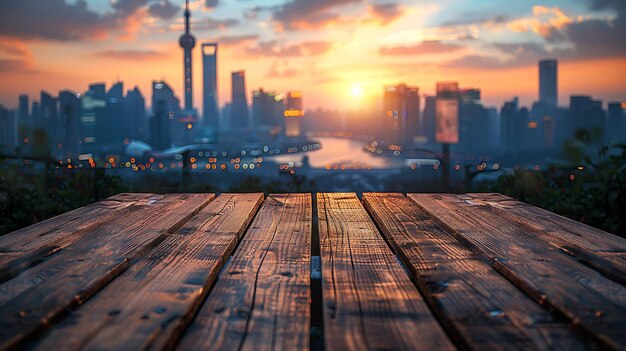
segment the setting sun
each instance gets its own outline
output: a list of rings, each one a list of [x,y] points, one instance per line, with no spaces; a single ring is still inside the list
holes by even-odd
[[[359,97],[363,96],[363,88],[360,86],[352,86],[350,92],[353,97]]]

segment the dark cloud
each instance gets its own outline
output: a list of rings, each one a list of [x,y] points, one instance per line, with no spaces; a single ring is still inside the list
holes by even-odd
[[[332,46],[331,42],[318,41],[302,42],[304,43],[289,45],[281,45],[276,41],[259,42],[257,45],[246,49],[247,53],[257,56],[291,57],[304,56],[316,56],[321,55],[329,51]]]
[[[89,8],[85,0],[78,0],[74,2],[70,0],[21,0],[17,1],[0,1],[0,37],[27,40],[57,40],[61,41],[101,39],[111,32],[122,31],[130,33],[137,30],[141,21],[145,16],[150,15],[163,19],[171,19],[180,11],[180,7],[176,5],[170,0],[118,0],[110,2],[113,10],[106,13],[99,13]]]
[[[544,36],[548,41],[553,43],[564,42],[571,42],[574,46],[574,51],[573,56],[579,58],[602,57],[621,57],[626,56],[626,1],[620,0],[593,0],[589,2],[590,10],[598,11],[601,10],[613,10],[616,14],[615,18],[611,19],[589,19],[578,22],[574,22],[567,24],[560,29],[554,27],[550,27],[545,31]]]
[[[140,8],[141,8],[148,4],[148,0],[116,0],[111,3],[111,5],[117,12],[131,14]]]
[[[333,10],[340,6],[361,2],[363,0],[292,0],[284,4],[272,8],[272,20],[280,25],[284,29],[292,29],[309,30],[319,28],[331,23],[341,21],[342,16]]]
[[[219,4],[219,0],[205,0],[205,6],[208,8],[214,8],[218,6]]]
[[[118,27],[121,18],[113,14],[101,15],[88,9],[86,1],[78,1],[74,4],[69,4],[64,0],[50,0],[46,1],[32,0],[21,0],[19,1],[0,1],[0,12],[1,16],[0,25],[0,36],[13,38],[28,39],[71,40],[77,40],[103,36],[113,28]],[[122,9],[130,8],[129,4],[118,8]],[[113,6],[122,6],[119,2]]]
[[[206,18],[192,25],[194,30],[200,31],[205,30],[210,30],[223,29],[236,26],[240,23],[239,20],[233,18],[231,19],[222,19]]]
[[[175,17],[180,11],[180,7],[172,3],[168,0],[164,0],[157,2],[153,3],[149,6],[148,11],[150,15],[163,19],[170,19]]]
[[[536,64],[538,60],[548,57],[560,57],[568,52],[559,50],[548,52],[542,44],[531,42],[525,43],[494,43],[492,46],[506,56],[503,60],[495,57],[483,55],[468,55],[444,65],[450,67],[473,68],[486,69],[499,69],[516,67],[532,65]]]
[[[589,8],[593,10],[604,10],[608,9],[611,10],[615,10],[623,15],[626,11],[626,2],[619,0],[590,0],[589,3]]]
[[[484,17],[472,18],[466,14],[463,18],[457,20],[449,21],[442,23],[441,26],[448,27],[462,26],[482,24],[501,24],[506,23],[509,19],[508,15],[501,14],[488,17]]]
[[[410,46],[383,47],[379,49],[379,54],[387,56],[392,56],[405,55],[403,56],[416,55],[433,54],[451,52],[459,50],[463,48],[462,46],[454,44],[446,44],[439,41],[425,41],[416,45]]]
[[[137,60],[142,61],[158,59],[166,56],[166,53],[160,51],[152,50],[118,50],[110,49],[108,50],[102,51],[94,53],[93,56],[123,60],[131,60],[129,61]]]
[[[208,41],[213,42],[219,43],[218,44],[223,47],[232,47],[240,45],[244,43],[254,41],[258,39],[260,35],[255,34],[245,35],[226,36],[218,37]]]
[[[403,7],[396,3],[385,3],[381,4],[375,4],[369,7],[369,11],[373,18],[382,24],[385,25],[390,23],[397,19],[404,14],[405,10]]]

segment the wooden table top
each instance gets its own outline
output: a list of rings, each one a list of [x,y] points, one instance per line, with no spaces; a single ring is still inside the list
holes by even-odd
[[[491,350],[500,349],[577,350],[626,348],[626,240],[498,194],[428,194],[364,193],[361,200],[353,193],[277,194],[264,198],[263,194],[132,194],[118,195],[0,237],[0,349],[73,350],[136,350],[143,349],[214,350],[303,350],[308,348],[331,350]]]

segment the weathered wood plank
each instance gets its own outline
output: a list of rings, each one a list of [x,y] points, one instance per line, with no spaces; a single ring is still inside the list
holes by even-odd
[[[225,268],[207,299],[178,346],[179,350],[295,350],[308,349],[310,329],[309,287],[310,277],[310,245],[312,212],[310,194],[284,194],[269,196],[230,261]]]
[[[319,193],[317,197],[322,269],[322,285],[324,305],[324,329],[326,350],[442,350],[455,348],[437,321],[376,228],[354,193]]]
[[[163,242],[60,323],[56,325],[40,340],[31,346],[34,350],[73,350],[84,349],[113,350],[130,349],[134,350],[171,348],[194,316],[223,266],[234,250],[237,243],[263,201],[263,193],[250,194],[223,194],[209,204],[175,233],[167,237]]]
[[[534,299],[549,308],[554,308],[576,325],[606,347],[618,349],[626,345],[626,334],[623,329],[626,324],[626,288],[606,278],[596,271],[582,264],[570,256],[563,253],[557,248],[547,244],[518,223],[513,223],[475,203],[465,201],[454,195],[435,194],[410,194],[409,198],[448,226],[456,237],[474,251],[489,259],[494,268]]]
[[[45,258],[45,262],[23,272],[15,278],[0,286],[0,349],[18,345],[68,310],[90,297],[131,265],[132,261],[142,256],[162,241],[170,233],[177,229],[207,204],[215,196],[211,194],[199,194],[197,195],[168,195],[139,211],[134,211],[113,221],[94,228],[79,240],[69,245],[56,254]]]
[[[409,199],[398,193],[364,193],[363,202],[387,240],[408,269],[421,292],[439,319],[443,321],[448,333],[469,349],[480,350],[524,350],[528,349],[543,350],[583,350],[588,348],[568,325],[558,321],[499,274],[486,262],[460,243],[441,225],[422,209],[413,204]]]
[[[0,283],[7,281],[26,269],[36,264],[41,258],[56,252],[66,246],[79,239],[94,226],[100,225],[114,218],[139,208],[141,204],[151,200],[157,200],[163,196],[148,194],[134,194],[124,193],[90,205],[79,208],[0,237]]]
[[[464,200],[490,205],[494,212],[510,220],[518,223],[532,230],[538,237],[552,245],[557,247],[582,261],[608,277],[626,286],[626,239],[614,235],[558,215],[540,208],[529,205],[500,194],[466,194],[459,197]]]

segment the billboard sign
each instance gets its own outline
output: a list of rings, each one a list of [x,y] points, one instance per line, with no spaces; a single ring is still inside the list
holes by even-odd
[[[435,107],[436,111],[436,140],[438,143],[455,144],[459,142],[459,111],[458,88],[457,83],[437,83],[437,94]]]

